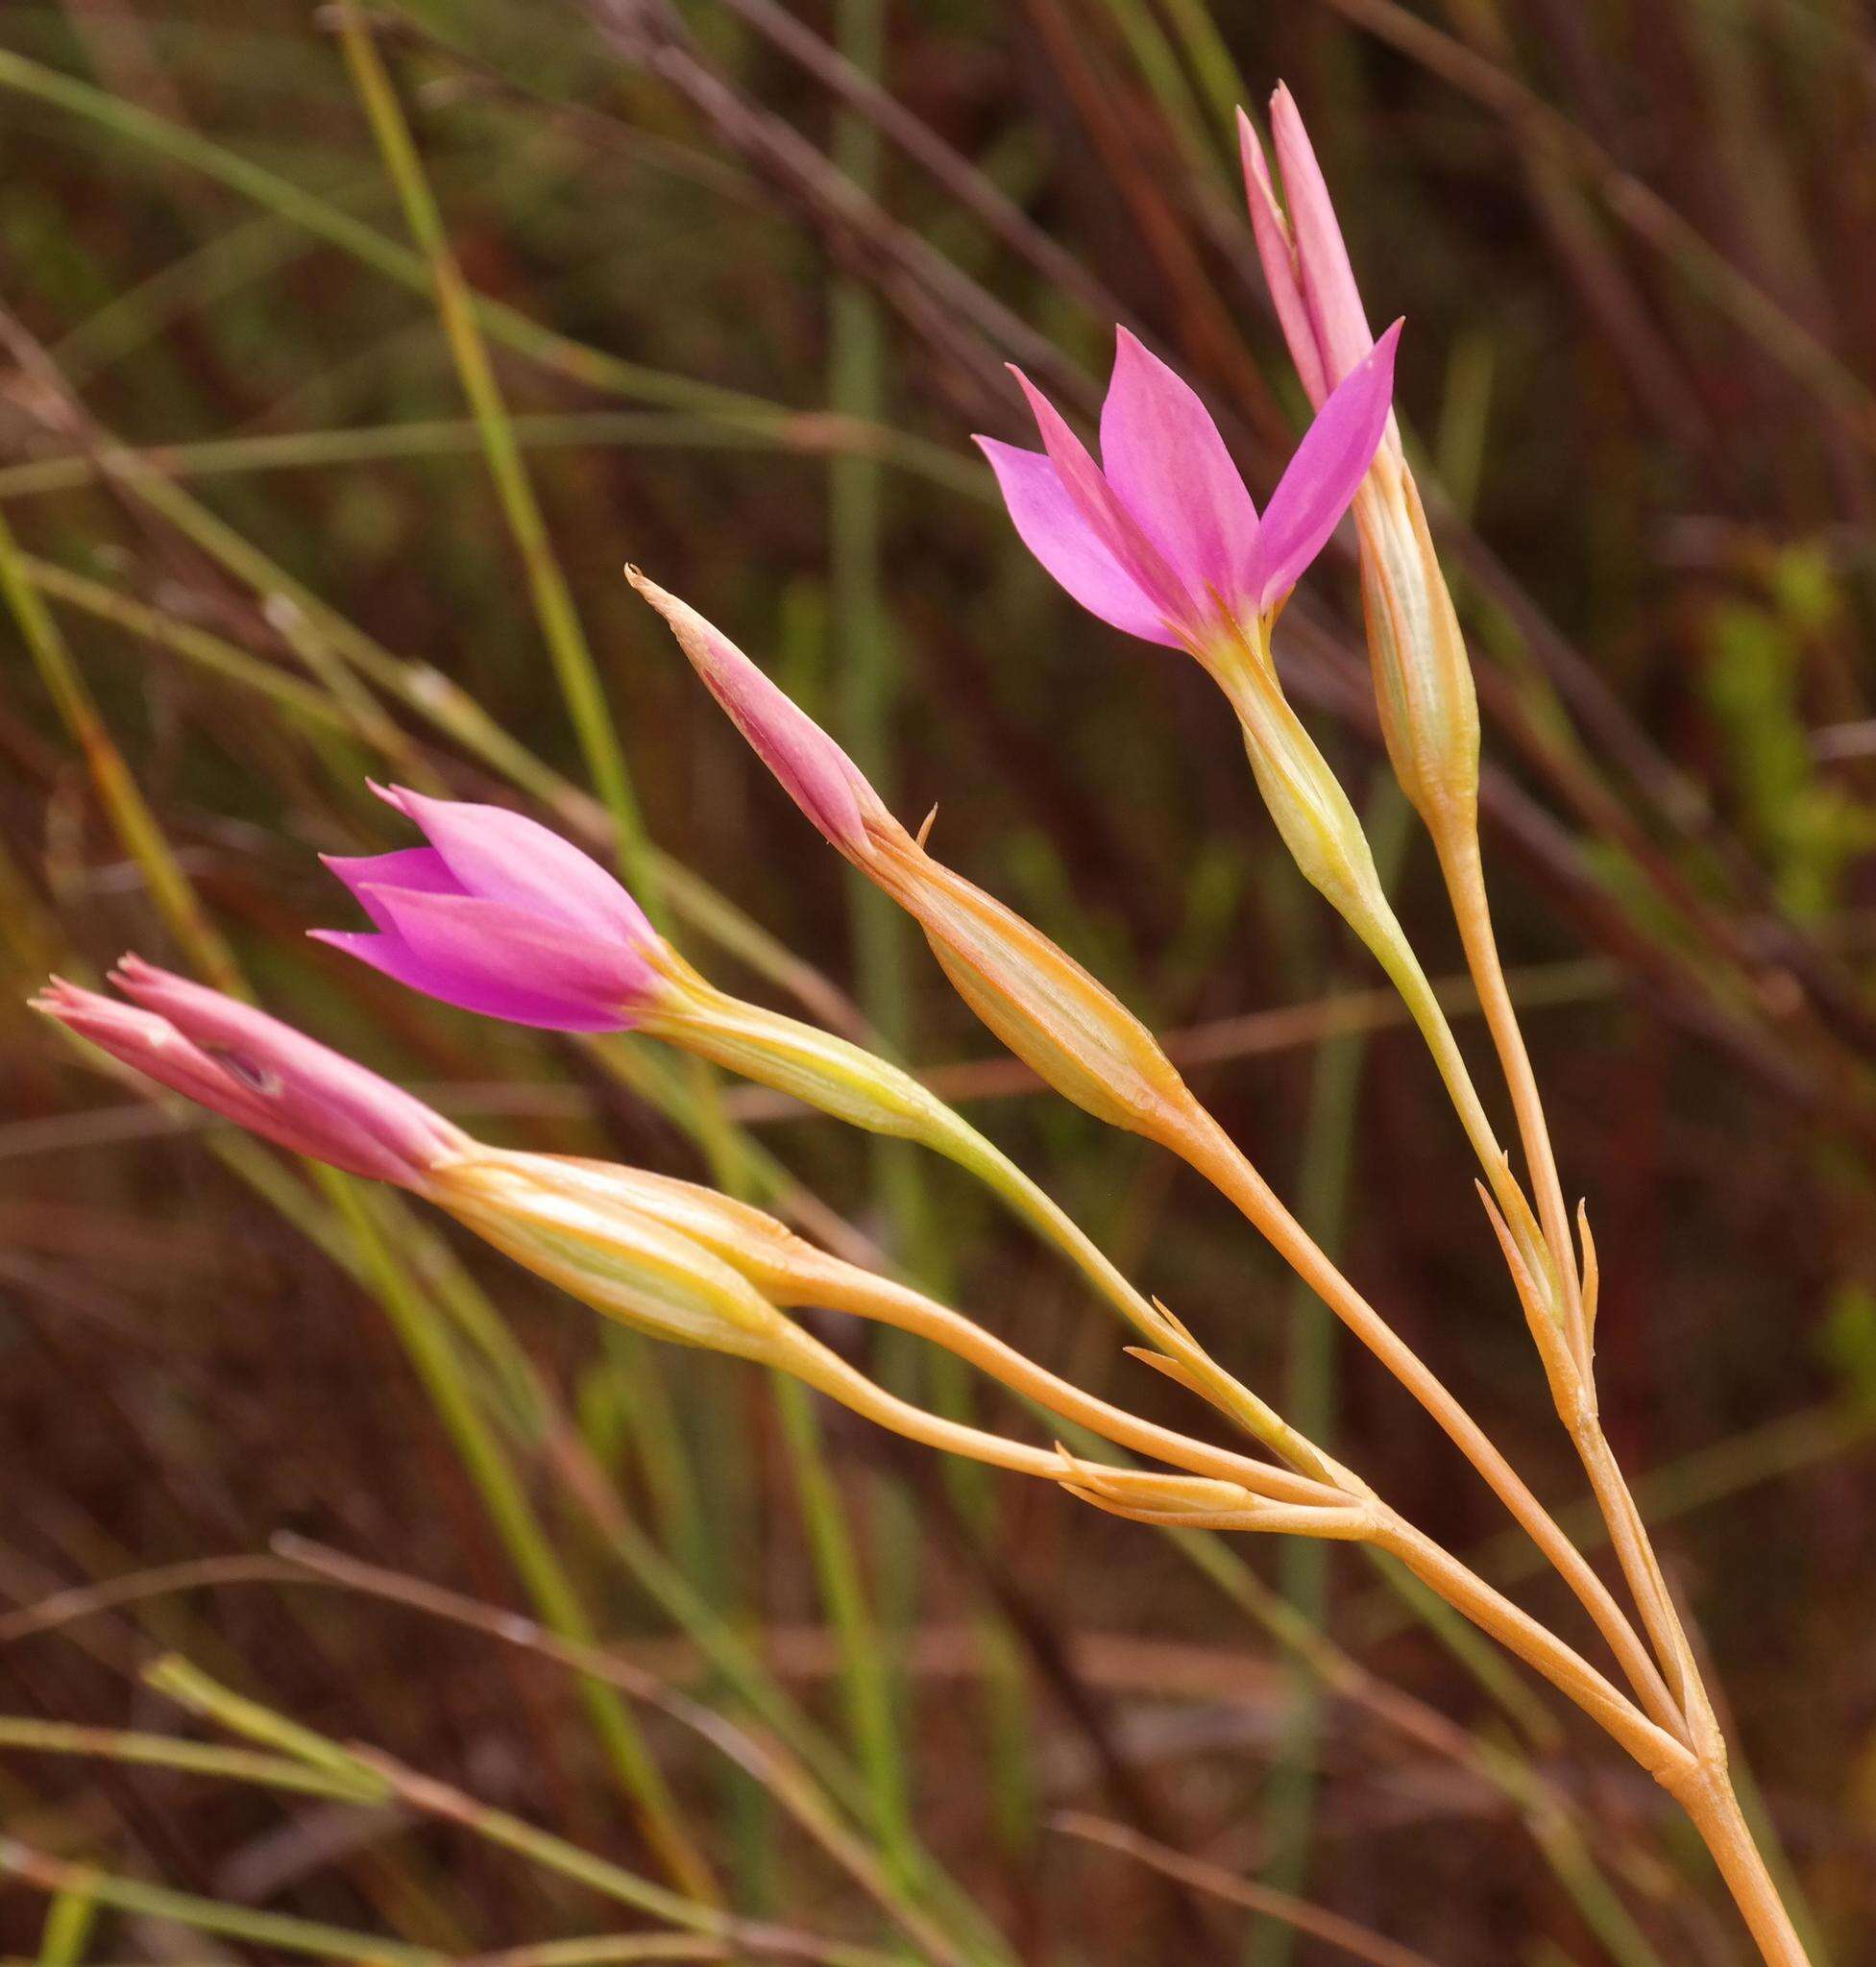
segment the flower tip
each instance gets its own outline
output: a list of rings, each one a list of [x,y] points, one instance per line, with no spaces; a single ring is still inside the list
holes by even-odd
[[[170,975],[134,951],[125,951],[107,973],[109,981],[118,987],[134,993],[140,988],[148,988],[169,979]]]
[[[1386,391],[1391,402],[1393,374],[1400,341],[1404,325],[1404,316],[1397,318],[1377,339],[1362,366],[1381,372],[1386,379]]]
[[[1279,124],[1283,127],[1285,135],[1299,139],[1306,149],[1308,140],[1303,123],[1293,94],[1285,82],[1279,81],[1274,88],[1270,98],[1270,110],[1274,131]]]
[[[1261,134],[1246,109],[1241,105],[1236,111],[1240,155],[1244,170],[1263,195],[1275,202]]]
[[[643,597],[662,615],[696,673],[797,805],[833,844],[852,857],[867,849],[867,816],[885,818],[884,805],[843,751],[733,642],[696,610],[641,575],[632,582]]]
[[[685,611],[685,604],[650,578],[637,564],[627,562],[623,571],[628,583],[637,594],[669,620],[674,623],[678,611]]]
[[[54,973],[26,999],[27,1007],[34,1011],[56,1018],[61,1018],[77,994],[76,986]]]

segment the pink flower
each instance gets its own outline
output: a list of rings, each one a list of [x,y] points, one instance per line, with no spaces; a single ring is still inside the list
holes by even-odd
[[[358,1175],[422,1189],[428,1170],[468,1151],[469,1142],[450,1122],[383,1079],[251,1007],[127,955],[110,977],[131,1004],[53,979],[32,1004],[59,1020],[128,1065],[274,1143]]]
[[[1273,615],[1330,537],[1366,473],[1389,417],[1397,322],[1324,403],[1277,486],[1261,520],[1212,420],[1191,388],[1123,328],[1100,425],[1102,462],[1098,465],[1050,402],[1017,371],[1045,444],[1041,454],[979,436],[1019,535],[1060,584],[1088,610],[1125,632],[1170,646],[1206,647],[1224,628]]]
[[[312,932],[314,935],[427,995],[489,1016],[548,1029],[588,1032],[626,1030],[660,988],[659,959],[666,946],[629,893],[591,858],[540,824],[501,809],[374,787],[426,834],[429,846],[365,858],[325,857],[326,864],[350,887],[378,933]]]
[[[638,593],[662,615],[702,680],[782,786],[831,844],[850,858],[865,853],[868,824],[887,820],[886,811],[870,785],[843,750],[742,651],[694,608],[656,585],[636,567],[626,567],[626,576]]]
[[[1260,260],[1295,366],[1312,402],[1319,406],[1375,348],[1346,247],[1323,176],[1300,114],[1287,88],[1279,85],[1271,99],[1273,140],[1290,212],[1287,218],[1279,205],[1261,142],[1248,116],[1239,110],[1240,146],[1251,217]]]

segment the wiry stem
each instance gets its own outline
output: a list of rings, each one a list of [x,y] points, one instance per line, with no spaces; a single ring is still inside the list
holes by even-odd
[[[1809,1956],[1768,1869],[1747,1827],[1722,1759],[1718,1764],[1704,1760],[1685,1782],[1664,1781],[1696,1826],[1768,1967],[1809,1967]]]
[[[1808,1955],[1744,1819],[1727,1771],[1726,1745],[1693,1651],[1638,1506],[1600,1424],[1594,1375],[1593,1308],[1586,1302],[1543,1102],[1505,981],[1490,916],[1476,828],[1439,828],[1435,838],[1463,945],[1516,1113],[1540,1221],[1562,1291],[1561,1317],[1552,1330],[1536,1315],[1530,1320],[1556,1403],[1587,1475],[1615,1551],[1683,1719],[1682,1732],[1693,1747],[1692,1766],[1658,1775],[1695,1824],[1769,1967],[1806,1967]]]
[[[1685,1722],[1653,1659],[1601,1579],[1461,1403],[1328,1258],[1209,1113],[1194,1101],[1182,1125],[1169,1130],[1164,1140],[1238,1207],[1300,1276],[1425,1408],[1493,1490],[1583,1604],[1610,1646],[1652,1719],[1676,1738],[1684,1738]]]
[[[1328,1493],[1322,1483],[1185,1436],[1113,1406],[1052,1373],[962,1314],[894,1281],[852,1268],[844,1284],[828,1277],[817,1281],[813,1298],[822,1305],[892,1325],[941,1346],[1036,1404],[1123,1446],[1191,1472],[1238,1483],[1272,1497],[1303,1503],[1322,1502]]]
[[[1535,1207],[1562,1286],[1565,1322],[1583,1371],[1590,1370],[1591,1347],[1567,1205],[1539,1089],[1503,970],[1492,924],[1476,826],[1439,830],[1435,843],[1466,958],[1509,1093],[1532,1185]]]
[[[1630,1701],[1561,1639],[1412,1525],[1386,1511],[1370,1541],[1401,1561],[1439,1595],[1542,1674],[1595,1719],[1659,1780],[1691,1780],[1698,1760],[1678,1735],[1647,1719]]]

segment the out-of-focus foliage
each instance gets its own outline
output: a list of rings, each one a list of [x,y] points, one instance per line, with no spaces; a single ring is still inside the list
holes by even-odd
[[[1404,313],[1400,397],[1478,660],[1487,748],[1486,846],[1509,955],[1571,1191],[1590,1198],[1605,1280],[1600,1364],[1611,1433],[1643,1485],[1738,1734],[1839,1961],[1863,1957],[1875,1919],[1870,1787],[1876,34],[1849,0],[455,0],[372,12],[385,65],[466,280],[547,539],[594,653],[679,940],[727,983],[890,1034],[1253,1385],[1332,1405],[1337,1445],[1444,1542],[1519,1576],[1491,1501],[1367,1363],[1291,1344],[1311,1328],[1241,1227],[1157,1157],[1012,1079],[921,949],[859,893],[743,753],[619,569],[627,558],[705,608],[890,786],[947,859],[1031,913],[1168,1035],[1269,1177],[1491,1425],[1547,1499],[1575,1481],[1425,1059],[1274,844],[1228,716],[1205,678],[1076,613],[1011,540],[968,433],[1025,434],[1003,363],[1084,413],[1123,317],[1194,377],[1267,492],[1300,397],[1256,278],[1235,182],[1230,109],[1283,77],[1304,104],[1377,320]],[[1522,1809],[1448,1743],[1326,1693],[1260,1624],[1274,1559],[1227,1573],[1046,1493],[961,1480],[775,1394],[749,1371],[621,1335],[415,1219],[306,1186],[296,1171],[144,1103],[17,1008],[49,968],[84,978],[131,946],[198,970],[219,944],[271,1008],[517,1145],[611,1154],[830,1212],[1034,1352],[1150,1412],[1195,1421],[1068,1278],[942,1170],[678,1071],[418,1003],[303,938],[348,918],[314,852],[400,846],[367,773],[523,804],[590,843],[605,836],[527,569],[332,14],[286,0],[32,0],[0,10],[0,509],[69,667],[0,625],[0,1709],[110,1728],[192,1729],[138,1672],[173,1647],[279,1714],[364,1741],[650,1879],[638,1734],[738,1912],[857,1945],[885,1944],[889,1914],[790,1813],[786,1783],[726,1763],[666,1709],[638,1714],[531,1651],[265,1555],[282,1531],[502,1607],[599,1635],[723,1719],[776,1732],[911,1905],[968,1958],[1226,1958],[1250,1915],[1087,1842],[1089,1813],[1233,1873],[1281,1875],[1314,1900],[1455,1966],[1735,1956],[1664,1802],[1540,1705],[1508,1715],[1364,1570],[1330,1565],[1325,1629],[1366,1668],[1515,1751],[1544,1806]],[[338,1795],[10,1747],[0,1735],[0,1821],[10,1837],[196,1897],[462,1955],[636,1924],[592,1872],[506,1850],[434,1803]],[[1327,557],[1284,618],[1278,649],[1315,730],[1370,812],[1385,813],[1352,571]],[[179,1906],[107,1900],[82,1956],[180,1958]],[[1457,966],[1418,837],[1397,891],[1430,968]],[[1031,1424],[902,1348],[874,1362],[932,1399]],[[111,1609],[57,1599],[152,1568],[231,1559]],[[48,1899],[9,1880],[0,1946],[38,1947]],[[133,784],[173,860],[125,841]],[[237,1930],[227,1946],[259,1959],[307,1937]]]

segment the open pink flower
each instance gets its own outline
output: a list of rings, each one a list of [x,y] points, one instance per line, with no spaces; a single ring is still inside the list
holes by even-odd
[[[1398,322],[1324,401],[1260,518],[1215,425],[1195,392],[1123,328],[1100,424],[1101,464],[1097,464],[1055,407],[1017,371],[1045,445],[1040,454],[979,436],[1019,535],[1060,584],[1090,612],[1128,633],[1170,646],[1204,646],[1227,624],[1273,615],[1330,537],[1366,473],[1388,422]]]
[[[419,827],[430,845],[365,858],[325,857],[326,863],[351,889],[378,933],[314,931],[312,935],[427,995],[492,1017],[549,1029],[588,1032],[626,1030],[661,985],[657,959],[665,945],[628,892],[589,856],[535,821],[492,806],[429,798],[404,789],[374,788]]]
[[[466,1152],[469,1143],[451,1124],[399,1087],[257,1009],[127,955],[110,976],[129,1003],[53,979],[32,1003],[125,1063],[270,1141],[355,1174],[421,1189],[428,1170]]]

